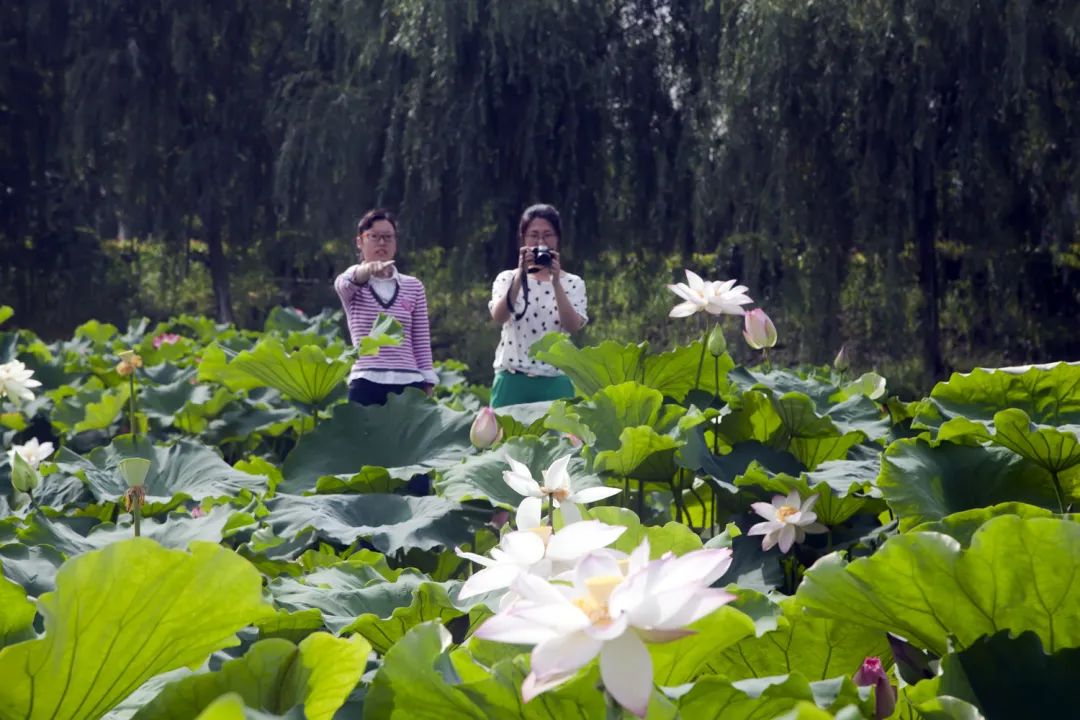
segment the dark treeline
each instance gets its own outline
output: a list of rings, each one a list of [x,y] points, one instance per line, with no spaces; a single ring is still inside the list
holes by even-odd
[[[542,198],[563,210],[571,260],[602,278],[591,337],[656,338],[663,312],[633,322],[623,312],[671,305],[662,287],[685,262],[718,278],[739,277],[778,322],[787,361],[826,361],[844,341],[866,359],[921,382],[970,365],[1076,358],[1080,342],[1080,3],[1067,0],[255,0],[173,2],[166,0],[9,0],[0,10],[0,299],[15,306],[17,323],[49,334],[67,331],[82,320],[195,309],[250,323],[277,302],[333,303],[326,281],[348,258],[352,225],[364,208],[382,204],[401,211],[407,260],[451,281],[428,290],[482,323],[483,307],[461,310],[460,286],[481,298],[486,281],[514,255],[516,218],[525,206]]]

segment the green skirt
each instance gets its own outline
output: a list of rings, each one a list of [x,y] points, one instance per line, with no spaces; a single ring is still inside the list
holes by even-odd
[[[553,377],[541,376],[530,376],[523,373],[513,373],[500,370],[496,372],[491,394],[491,407],[496,408],[509,405],[554,400],[573,397],[575,393],[573,384],[566,375],[558,375]]]

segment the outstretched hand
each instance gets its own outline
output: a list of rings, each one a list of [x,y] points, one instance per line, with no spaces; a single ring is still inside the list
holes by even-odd
[[[361,284],[365,283],[373,276],[377,277],[394,266],[395,260],[389,260],[387,261],[367,261],[360,263],[354,274],[354,282]]]

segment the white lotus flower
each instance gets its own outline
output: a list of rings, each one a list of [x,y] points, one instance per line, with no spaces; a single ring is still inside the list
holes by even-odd
[[[42,461],[48,458],[54,451],[54,446],[51,442],[39,443],[38,438],[32,438],[23,445],[13,445],[11,450],[7,452],[8,459],[12,466],[14,466],[14,457],[17,452],[32,468],[36,470]]]
[[[729,549],[701,550],[677,557],[670,554],[650,563],[647,540],[629,557],[630,570],[625,576],[617,560],[607,553],[593,553],[583,558],[574,570],[572,586],[557,586],[533,575],[521,575],[512,586],[522,599],[482,624],[475,636],[504,643],[535,645],[531,657],[531,671],[522,685],[522,695],[525,702],[561,684],[599,655],[601,676],[606,690],[624,707],[640,717],[646,714],[653,687],[652,662],[645,642],[668,642],[692,634],[683,628],[734,599],[730,593],[708,587],[725,573],[732,562]]]
[[[523,573],[544,577],[563,572],[572,567],[575,562],[586,554],[605,547],[615,541],[627,528],[620,526],[612,526],[595,520],[573,523],[554,533],[551,527],[540,525],[537,513],[535,526],[531,524],[531,517],[524,522],[531,527],[503,535],[498,546],[490,551],[491,558],[455,549],[457,555],[483,566],[464,583],[458,596],[462,599],[484,593],[509,588]],[[519,526],[525,518],[519,510]]]
[[[780,495],[774,496],[772,503],[758,502],[752,504],[754,511],[766,521],[753,525],[747,535],[764,535],[762,547],[765,552],[778,544],[782,552],[787,553],[795,542],[804,542],[806,533],[820,533],[827,532],[827,528],[816,521],[817,517],[811,509],[819,497],[816,493],[803,502],[797,490],[793,490],[787,497]]]
[[[540,517],[543,497],[551,497],[555,507],[561,508],[566,524],[577,522],[582,519],[575,503],[589,504],[619,493],[621,489],[602,486],[583,488],[576,491],[572,490],[567,466],[572,457],[568,455],[553,462],[543,473],[543,486],[536,482],[528,466],[512,458],[507,458],[512,469],[503,473],[504,481],[514,490],[525,497],[519,508],[519,513],[525,512],[530,516]]]
[[[745,311],[741,306],[754,303],[747,294],[748,288],[742,285],[736,285],[735,279],[724,281],[705,281],[693,271],[686,270],[687,283],[669,284],[667,288],[684,300],[670,311],[669,317],[688,317],[700,311],[704,311],[714,315],[743,315]]]
[[[7,396],[17,405],[24,401],[28,402],[34,400],[34,393],[29,389],[42,385],[39,381],[32,379],[33,370],[27,368],[21,361],[14,360],[0,365],[0,398]]]

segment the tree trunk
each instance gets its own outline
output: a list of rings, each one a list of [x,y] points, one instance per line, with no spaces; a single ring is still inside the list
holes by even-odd
[[[209,261],[215,304],[215,314],[218,321],[223,322],[234,323],[234,318],[231,301],[230,283],[229,272],[223,244],[220,225],[215,211],[210,212],[206,225],[206,239],[209,251]]]
[[[935,243],[938,228],[936,188],[932,164],[926,160],[924,152],[916,150],[914,172],[915,236],[917,247],[919,274],[919,284],[924,300],[922,311],[922,348],[924,371],[930,384],[942,378],[945,370],[940,348],[939,283]]]

